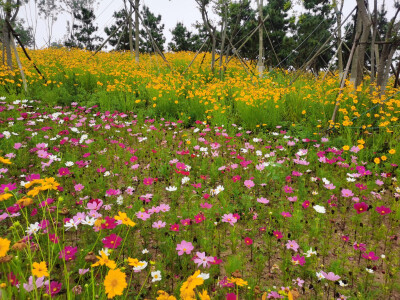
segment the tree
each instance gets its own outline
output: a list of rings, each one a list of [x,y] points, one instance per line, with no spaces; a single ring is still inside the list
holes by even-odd
[[[54,25],[57,20],[58,16],[61,12],[62,11],[62,7],[60,6],[61,2],[56,2],[56,0],[38,0],[39,15],[45,18],[46,23],[47,35],[47,45],[50,47],[53,34],[53,29]]]
[[[191,32],[180,22],[178,22],[175,27],[175,28],[171,30],[172,36],[172,40],[168,45],[168,49],[171,51],[194,51],[196,50],[194,40],[194,38]]]
[[[154,40],[160,51],[164,51],[164,44],[166,40],[163,34],[164,24],[161,24],[161,15],[156,16],[151,12],[147,6],[143,6],[143,20],[144,24],[149,30]],[[139,48],[141,52],[147,52],[147,53],[155,51],[153,44],[150,37],[144,29],[140,29],[140,44]]]
[[[297,55],[293,57],[291,62],[295,67],[299,67],[306,63],[331,36],[332,34],[330,30],[335,20],[328,0],[304,0],[303,2],[306,12],[301,15],[296,25],[297,27],[295,38],[296,42],[299,47]],[[317,72],[322,68],[326,67],[331,58],[334,53],[331,48],[331,44],[328,44],[321,54],[316,57],[310,65],[311,69]]]
[[[86,48],[88,50],[93,51],[97,46],[96,41],[102,41],[102,38],[94,34],[99,28],[93,24],[95,17],[94,13],[92,9],[88,9],[82,6],[80,13],[77,13],[73,16],[76,20],[77,24],[74,24],[74,31],[70,38],[65,42],[65,46],[70,47]]]
[[[32,29],[31,27],[25,28],[23,20],[18,19],[12,22],[11,21],[11,25],[14,30],[18,36],[24,46],[29,46],[27,47],[33,46],[34,42],[34,39],[31,33],[32,33]],[[4,28],[4,22],[5,22],[2,18],[0,21],[0,28]]]
[[[130,50],[130,42],[129,27],[127,23],[127,13],[126,9],[121,9],[120,11],[114,12],[113,16],[115,20],[115,24],[114,24],[109,27],[105,27],[104,32],[109,36],[119,27],[121,28],[110,38],[109,43],[111,46],[115,47],[115,50]]]

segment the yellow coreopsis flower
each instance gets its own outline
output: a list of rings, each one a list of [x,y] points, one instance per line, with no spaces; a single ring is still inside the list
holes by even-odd
[[[10,245],[11,241],[7,239],[0,238],[0,257],[2,257],[6,256],[7,253],[10,247]]]
[[[180,294],[181,298],[187,300],[191,299],[195,299],[195,295],[194,290],[197,286],[202,285],[204,281],[203,278],[199,277],[200,273],[200,270],[198,270],[184,282],[180,290]]]
[[[380,162],[380,158],[375,158],[374,160],[375,164],[379,164]]]
[[[122,295],[124,290],[127,286],[126,278],[126,274],[120,271],[120,269],[117,269],[113,270],[109,270],[109,271],[105,278],[104,283],[105,289],[107,294],[107,298],[112,298],[116,296],[117,295]]]
[[[389,155],[390,154],[392,155],[396,153],[396,150],[394,149],[390,149],[389,151]]]
[[[0,156],[0,162],[4,164],[12,164],[10,160],[8,159],[6,159]]]
[[[105,265],[109,268],[111,269],[115,269],[116,267],[116,263],[112,260],[108,259],[108,257],[102,250],[101,253],[101,258],[100,256],[96,256],[96,257],[98,260],[97,262],[91,265],[92,267]]]
[[[207,290],[204,290],[200,293],[199,294],[200,300],[211,300],[210,296],[208,294]]]
[[[0,202],[8,199],[13,196],[11,193],[4,193],[6,194],[1,194],[0,197]]]
[[[122,224],[133,227],[137,224],[131,220],[127,215],[126,213],[123,213],[119,211],[118,214],[118,216],[114,216],[114,219],[118,221],[118,220],[122,221]]]
[[[45,261],[43,261],[39,263],[35,262],[32,265],[32,275],[33,275],[39,278],[40,277],[45,276],[49,276],[48,270]]]
[[[164,291],[160,290],[158,291],[157,292],[158,296],[157,296],[156,300],[176,300],[176,298],[174,296],[170,295],[166,292]]]
[[[239,278],[235,278],[231,277],[233,278],[228,278],[228,282],[233,283],[239,286],[244,286],[248,285],[248,282],[243,280],[244,279]]]

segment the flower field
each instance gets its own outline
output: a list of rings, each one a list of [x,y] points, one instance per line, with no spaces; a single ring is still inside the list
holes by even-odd
[[[399,140],[396,117],[400,114],[398,97],[388,98],[399,91],[389,88],[388,95],[378,100],[377,95],[369,96],[369,88],[361,86],[356,93],[348,89],[342,94],[340,115],[335,132],[325,133],[338,89],[336,77],[318,78],[303,76],[292,86],[290,74],[277,71],[259,82],[241,69],[240,63],[232,61],[223,79],[213,74],[199,60],[185,75],[175,75],[176,70],[184,71],[193,54],[185,53],[166,55],[172,65],[168,68],[154,57],[148,57],[138,66],[128,61],[129,54],[102,53],[92,59],[86,51],[55,49],[33,52],[32,56],[46,80],[35,74],[28,62],[24,61],[31,96],[24,101],[20,83],[9,80],[7,71],[1,72],[0,129],[0,291],[3,299],[166,299],[400,299],[400,258],[399,231],[400,227]],[[382,104],[368,114],[362,114],[376,104]]]

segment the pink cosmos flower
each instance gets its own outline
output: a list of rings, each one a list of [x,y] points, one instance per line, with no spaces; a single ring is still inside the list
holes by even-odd
[[[179,257],[185,253],[189,255],[194,248],[194,247],[191,242],[188,242],[184,240],[183,239],[179,245],[178,243],[176,249],[178,252]]]
[[[326,279],[332,281],[336,281],[340,279],[341,277],[337,275],[336,275],[332,272],[326,273],[323,271],[321,271],[321,273],[324,277]]]
[[[90,210],[94,210],[96,211],[100,209],[103,204],[103,201],[100,199],[92,199],[87,203],[87,207],[86,208]]]
[[[283,234],[279,231],[273,231],[273,235],[278,239],[281,239],[283,236]]]
[[[179,224],[173,224],[170,226],[170,230],[172,231],[179,232]]]
[[[297,252],[299,248],[299,246],[295,240],[288,240],[288,242],[286,244],[286,248],[289,249],[293,250],[293,251]]]
[[[60,292],[62,284],[56,281],[51,281],[49,286],[48,284],[47,288],[46,293],[51,295],[51,297],[53,297]]]
[[[166,222],[164,222],[160,220],[158,221],[153,223],[152,226],[154,228],[160,229],[165,227],[166,226]]]
[[[78,271],[80,275],[83,275],[87,273],[90,269],[89,268],[87,269],[79,269],[79,271]]]
[[[75,191],[77,191],[78,192],[83,190],[84,188],[85,187],[81,184],[76,184],[74,187]]]
[[[203,267],[204,268],[209,266],[211,262],[214,262],[214,257],[207,257],[205,253],[206,252],[196,252],[196,258],[194,259],[194,263],[197,263],[199,267],[201,264]]]
[[[234,226],[234,225],[237,221],[237,219],[232,215],[234,214],[229,213],[231,214],[224,214],[222,218],[222,222],[224,222],[228,223],[233,226]]]
[[[360,243],[355,242],[353,245],[353,248],[356,250],[360,250],[362,252],[366,251],[366,244]]]
[[[354,196],[353,192],[351,190],[347,189],[342,189],[341,193],[343,197],[350,197]]]
[[[200,206],[200,207],[208,209],[212,208],[212,204],[210,204],[206,202],[205,203],[201,203]]]
[[[151,215],[145,212],[138,212],[137,214],[136,212],[136,217],[140,219],[145,221],[146,220],[150,218],[151,216]]]
[[[292,215],[288,212],[283,212],[280,214],[284,217],[292,217]]]
[[[307,200],[302,203],[302,207],[305,209],[309,207],[310,205],[310,201]]]
[[[191,224],[191,219],[183,219],[180,221],[183,226],[187,226]]]
[[[267,199],[263,197],[259,198],[257,198],[257,202],[265,204],[269,204],[267,203],[271,202]]]
[[[245,179],[244,184],[248,189],[250,189],[255,186],[254,182],[251,180],[246,180]]]

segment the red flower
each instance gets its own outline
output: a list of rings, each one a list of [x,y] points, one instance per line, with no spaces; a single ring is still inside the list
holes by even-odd
[[[254,244],[253,243],[253,240],[251,238],[248,237],[244,238],[244,240],[245,244],[250,245]]]
[[[115,234],[111,234],[110,236],[104,238],[102,241],[104,245],[104,247],[112,249],[116,249],[120,244],[122,240],[122,238]]]
[[[368,207],[368,205],[364,202],[360,202],[362,203],[355,203],[354,205],[354,209],[356,209],[358,215],[359,214],[367,211]]]
[[[390,208],[383,206],[379,206],[381,207],[376,207],[376,211],[381,215],[385,215],[390,213],[392,212]]]
[[[279,239],[283,238],[283,236],[281,232],[279,231],[274,231],[273,234],[277,239]]]

